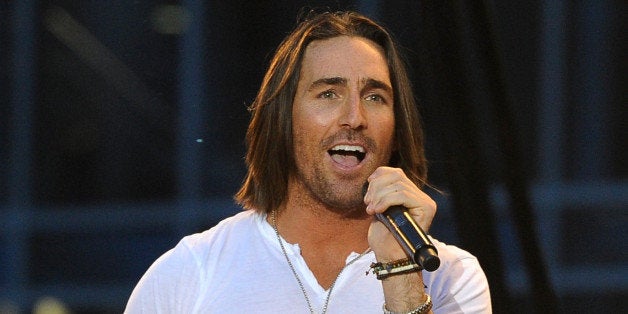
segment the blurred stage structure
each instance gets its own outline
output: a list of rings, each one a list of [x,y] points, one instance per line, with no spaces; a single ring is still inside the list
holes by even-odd
[[[252,101],[274,48],[295,23],[295,17],[310,1],[104,1],[21,0],[0,2],[0,235],[0,310],[29,312],[37,301],[50,296],[62,301],[73,313],[120,313],[134,285],[150,264],[183,236],[209,228],[223,218],[240,210],[231,199],[244,175],[244,135],[249,118],[246,107]],[[521,220],[526,218],[537,242],[541,269],[550,290],[562,312],[626,312],[628,292],[628,179],[625,34],[624,5],[621,1],[546,1],[519,3],[485,2],[430,5],[428,1],[352,1],[341,7],[337,1],[326,1],[331,10],[353,8],[377,19],[390,28],[406,49],[425,119],[432,181],[450,195],[433,194],[440,208],[431,233],[445,242],[461,245],[479,256],[495,290],[496,313],[512,306],[511,313],[543,311],[529,304],[536,287],[527,257],[533,250],[522,247]],[[494,255],[487,254],[469,228],[495,233]],[[471,225],[473,209],[463,205],[486,204],[485,217]],[[522,204],[532,211],[522,218],[515,209]],[[456,168],[477,170],[456,178]]]

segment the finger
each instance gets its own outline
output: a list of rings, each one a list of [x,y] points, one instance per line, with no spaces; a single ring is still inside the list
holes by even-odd
[[[365,197],[365,204],[367,204],[367,213],[372,215],[378,213],[382,213],[392,206],[396,205],[400,205],[408,209],[408,211],[424,230],[427,230],[436,212],[436,205],[435,201],[414,184],[400,169],[387,167],[380,167],[369,178],[370,182]]]
[[[425,197],[424,193],[410,180],[407,178],[401,169],[381,167],[369,178],[370,182],[369,187],[364,199],[367,206],[367,212],[371,213],[381,212],[394,205],[401,205],[408,208],[416,207],[420,206],[419,200]]]

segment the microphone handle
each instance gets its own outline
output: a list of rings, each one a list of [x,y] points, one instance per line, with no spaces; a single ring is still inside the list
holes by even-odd
[[[419,265],[424,269],[431,272],[437,269],[440,265],[440,261],[437,250],[425,233],[410,215],[405,207],[397,205],[389,207],[384,213],[376,214],[376,217],[390,230],[407,254]]]

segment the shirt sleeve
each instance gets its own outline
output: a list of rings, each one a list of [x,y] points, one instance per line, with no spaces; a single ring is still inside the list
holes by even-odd
[[[198,298],[198,294],[201,288],[201,267],[199,267],[198,258],[193,255],[187,244],[183,240],[176,247],[165,253],[155,261],[142,277],[134,289],[129,299],[124,313],[132,314],[141,313],[192,313]]]
[[[424,281],[428,288],[428,292],[432,297],[434,305],[433,311],[435,314],[470,313],[492,313],[491,301],[488,282],[484,273],[476,257],[467,252],[452,246],[447,246],[448,251],[439,249],[439,255],[442,261],[442,265],[438,270],[431,274],[424,272]]]

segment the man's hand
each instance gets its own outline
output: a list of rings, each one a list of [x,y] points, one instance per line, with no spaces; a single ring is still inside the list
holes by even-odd
[[[364,198],[367,214],[374,215],[386,211],[390,206],[399,205],[405,207],[421,228],[427,232],[436,212],[436,203],[410,180],[400,168],[380,167],[368,178],[369,186]],[[426,298],[421,271],[414,273],[395,275],[382,280],[386,303],[386,308],[391,311],[400,312],[408,312],[414,309],[424,302]],[[374,218],[368,232],[368,242],[376,257],[379,262],[388,262],[409,257],[386,226]]]
[[[436,211],[436,203],[426,194],[417,187],[405,174],[400,168],[380,167],[368,178],[369,186],[365,195],[364,200],[367,206],[366,210],[368,214],[373,215],[377,213],[382,213],[390,207],[396,205],[400,205],[408,209],[409,213],[424,231],[428,231]],[[368,238],[369,244],[377,256],[379,261],[380,258],[393,260],[407,257],[405,253],[394,237],[389,231],[381,222],[375,220],[370,228]]]

